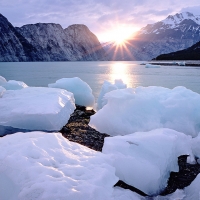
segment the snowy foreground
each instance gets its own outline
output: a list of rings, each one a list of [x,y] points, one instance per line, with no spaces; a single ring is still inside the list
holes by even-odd
[[[187,187],[165,197],[159,196],[166,186],[170,173],[179,171],[177,159],[180,155],[188,155],[187,161],[191,163],[200,162],[200,95],[182,87],[171,89],[159,87],[142,87],[127,89],[125,84],[120,80],[116,80],[114,84],[105,82],[100,93],[97,104],[98,112],[91,117],[90,125],[101,132],[107,133],[113,136],[105,139],[102,152],[97,152],[81,145],[67,140],[59,133],[48,131],[59,131],[68,121],[75,108],[75,102],[90,106],[94,104],[91,88],[79,78],[58,80],[55,84],[50,84],[48,88],[28,87],[25,83],[18,81],[7,81],[0,75],[0,134],[5,136],[0,138],[0,200],[28,200],[32,199],[43,200],[62,200],[66,199],[75,200],[130,200],[149,199],[149,197],[143,197],[131,191],[114,186],[119,179],[139,189],[156,200],[177,199],[198,200],[200,191],[200,175]],[[8,127],[21,129],[25,131],[7,135],[6,131]]]

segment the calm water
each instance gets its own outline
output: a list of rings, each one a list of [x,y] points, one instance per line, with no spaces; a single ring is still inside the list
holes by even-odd
[[[115,61],[111,62],[43,62],[21,63],[0,63],[0,75],[4,77],[8,80],[16,80],[25,82],[28,86],[43,86],[47,87],[48,83],[52,83],[61,78],[80,77],[84,81],[88,83],[92,89],[95,96],[97,98],[102,85],[105,80],[112,82],[116,79],[122,79],[129,87],[146,86],[161,86],[169,88],[172,88],[176,86],[184,86],[196,92],[200,93],[200,67],[169,66],[161,66],[161,68],[145,68],[145,66],[139,64],[142,62],[128,61],[127,62],[121,61]]]

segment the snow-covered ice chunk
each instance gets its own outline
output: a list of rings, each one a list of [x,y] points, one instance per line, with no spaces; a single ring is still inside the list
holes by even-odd
[[[196,157],[199,159],[200,159],[200,133],[198,136],[192,139],[192,146],[191,144],[193,153],[195,156]]]
[[[150,64],[149,63],[145,65],[145,68],[160,68],[160,65],[156,65]]]
[[[66,139],[59,133],[30,132],[28,133],[18,133],[0,138],[0,194],[1,200],[29,200],[33,199],[42,200],[94,200],[110,200],[113,192],[113,185],[119,180],[115,175],[115,170],[109,163],[109,156],[100,153],[78,144],[71,142]]]
[[[56,83],[48,84],[48,87],[55,88],[59,88],[64,89],[73,93],[74,94],[75,102],[76,104],[88,107],[93,107],[94,105],[95,100],[93,94],[92,95],[92,90],[88,84],[80,79],[81,78],[75,77],[73,78],[63,78],[56,81]]]
[[[0,86],[1,86],[5,83],[7,82],[5,78],[1,76],[0,77]]]
[[[111,155],[113,160],[113,165],[116,169],[116,175],[124,182],[137,188],[145,193],[149,195],[154,195],[158,194],[167,186],[167,182],[171,171],[175,172],[179,171],[178,162],[178,157],[181,155],[189,155],[193,157],[190,144],[191,144],[191,137],[179,132],[169,129],[158,129],[148,132],[139,132],[124,136],[107,137],[105,140],[102,152]]]
[[[104,99],[104,95],[109,92],[115,90],[119,89],[123,89],[127,88],[127,85],[124,83],[123,82],[121,79],[116,79],[114,84],[111,83],[107,81],[104,81],[104,82],[101,89],[97,102],[97,108],[98,110],[102,108],[107,102],[107,101],[108,100]]]
[[[188,187],[184,188],[184,192],[186,193],[186,198],[185,196],[184,200],[199,200],[200,198],[200,173],[195,179]]]
[[[114,190],[113,195],[113,199],[111,200],[183,200],[183,199],[185,196],[185,194],[183,190],[181,190],[177,189],[174,193],[164,196],[160,196],[150,197],[145,197],[141,196],[138,194],[127,189],[124,189],[119,187],[115,187]]]
[[[119,90],[112,91],[106,94],[104,97],[108,101],[106,105],[94,115],[91,118],[90,122],[90,126],[103,133],[107,133],[113,136],[116,135],[124,135],[132,133],[138,131],[147,131],[152,130],[158,128],[170,128],[184,133],[189,135],[196,136],[200,131],[200,94],[194,92],[184,87],[176,87],[173,89],[152,86],[150,87],[143,87],[131,88]]]
[[[53,88],[47,88],[27,87],[29,88],[24,88],[20,90],[9,90],[5,91],[3,95],[0,99],[0,126],[7,126],[15,128],[30,130],[41,130],[52,131],[59,130],[67,123],[71,113],[73,112],[75,108],[73,94],[65,90]],[[0,133],[1,135],[5,133]]]
[[[2,97],[4,92],[6,91],[5,88],[4,89],[1,85],[0,87],[0,99]]]
[[[146,199],[142,198],[142,196],[138,195],[138,194],[127,189],[124,189],[119,187],[115,187],[114,190],[113,195],[113,199],[111,200],[141,200],[141,199],[145,200]]]
[[[7,90],[17,90],[28,87],[24,82],[13,80],[9,80],[9,81],[1,85]]]

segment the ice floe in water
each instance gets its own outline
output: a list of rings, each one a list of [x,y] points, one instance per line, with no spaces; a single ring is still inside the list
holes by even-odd
[[[41,130],[52,131],[59,130],[67,123],[71,113],[73,112],[75,108],[73,94],[65,90],[54,88],[47,88],[27,87],[29,88],[24,88],[20,90],[9,90],[5,91],[3,95],[0,99],[0,125],[6,127],[10,127],[22,129],[33,130]],[[5,133],[0,132],[0,135],[4,135]]]
[[[124,135],[132,133],[138,131],[147,131],[152,130],[158,128],[170,128],[184,133],[189,135],[196,136],[200,131],[200,94],[194,92],[184,87],[176,87],[173,89],[152,86],[150,87],[141,87],[115,90],[108,93],[103,97],[107,100],[107,104],[94,115],[91,117],[90,124],[92,127],[103,133],[107,133],[113,136],[116,135]]]
[[[24,82],[13,80],[9,80],[9,81],[1,85],[7,90],[17,90],[28,87]]]
[[[5,78],[1,76],[0,77],[0,86],[1,86],[7,82]]]
[[[120,179],[126,183],[135,187],[149,195],[154,195],[158,194],[167,186],[167,182],[171,172],[179,172],[178,162],[177,158],[181,155],[190,155],[191,159],[194,159],[191,149],[191,137],[179,132],[169,129],[158,129],[148,132],[139,132],[124,136],[106,137],[102,152],[106,154],[111,155],[114,161],[113,165],[116,169],[116,174]]]
[[[93,107],[94,105],[95,100],[93,94],[92,95],[92,90],[88,84],[80,79],[81,78],[75,77],[73,78],[63,78],[56,81],[56,83],[48,84],[48,87],[55,88],[59,88],[64,89],[68,91],[73,93],[74,94],[75,102],[76,104],[88,107]]]
[[[124,83],[123,82],[121,79],[116,79],[114,84],[111,83],[107,81],[104,81],[104,82],[101,89],[100,93],[98,97],[97,104],[97,108],[98,110],[102,108],[107,102],[107,101],[108,100],[104,99],[104,95],[109,92],[115,90],[119,89],[123,89],[127,88],[127,85]]]
[[[160,65],[156,65],[150,64],[149,63],[145,65],[145,68],[160,68]]]
[[[0,194],[1,200],[29,200],[33,199],[42,200],[56,200],[54,199],[65,200],[67,199],[72,200],[109,200],[112,198],[113,186],[119,179],[115,176],[115,170],[109,163],[109,158],[108,156],[67,140],[59,133],[30,132],[28,133],[18,133],[0,138],[0,152]]]

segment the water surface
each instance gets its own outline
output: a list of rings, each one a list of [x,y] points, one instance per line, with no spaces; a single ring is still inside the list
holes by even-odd
[[[139,65],[143,62],[135,61],[112,61],[110,62],[10,62],[6,63],[2,62],[0,64],[0,75],[4,77],[8,80],[16,80],[25,82],[28,86],[42,86],[47,87],[48,83],[52,83],[61,78],[65,78],[78,77],[89,84],[92,89],[95,96],[97,98],[102,85],[105,80],[112,82],[116,79],[122,79],[129,87],[146,86],[161,86],[169,88],[172,88],[176,86],[184,86],[196,92],[200,93],[200,67],[171,66],[162,66],[159,68],[147,68],[143,65]]]

